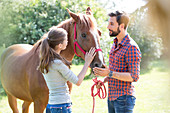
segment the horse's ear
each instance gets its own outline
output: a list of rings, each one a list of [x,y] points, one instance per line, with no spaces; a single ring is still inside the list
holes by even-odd
[[[80,17],[76,14],[72,12],[68,9],[67,10],[70,16],[71,17],[76,21],[74,22],[78,22],[80,19]]]
[[[98,29],[97,28],[99,36],[101,36],[101,31]]]
[[[86,15],[93,15],[92,11],[91,10],[89,6],[86,10]]]

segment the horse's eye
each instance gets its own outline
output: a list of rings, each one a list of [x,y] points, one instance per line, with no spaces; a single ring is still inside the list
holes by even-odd
[[[86,33],[82,33],[81,36],[82,38],[86,38]]]

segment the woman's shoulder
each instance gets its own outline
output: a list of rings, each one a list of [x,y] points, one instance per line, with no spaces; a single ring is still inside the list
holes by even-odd
[[[52,66],[53,67],[62,68],[66,66],[63,62],[63,61],[59,59],[55,59],[54,61],[53,59]]]
[[[61,69],[66,69],[67,67],[60,59],[56,59],[54,60],[53,61],[51,67],[52,69],[63,70]]]
[[[58,65],[63,63],[60,59],[56,59],[52,62],[54,62],[54,64],[58,64]]]

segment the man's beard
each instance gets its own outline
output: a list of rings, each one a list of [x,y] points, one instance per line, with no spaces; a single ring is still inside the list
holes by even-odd
[[[114,37],[118,35],[120,32],[120,31],[118,26],[117,31],[114,31],[109,29],[109,31],[113,32],[110,34],[109,33],[110,37]]]

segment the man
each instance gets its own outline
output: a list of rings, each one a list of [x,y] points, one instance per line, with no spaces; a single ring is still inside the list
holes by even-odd
[[[131,82],[137,82],[138,78],[139,80],[140,68],[141,54],[138,46],[134,40],[127,33],[127,27],[129,22],[129,18],[125,12],[121,12],[117,11],[109,14],[109,23],[107,27],[109,31],[109,35],[112,37],[116,37],[112,46],[109,56],[109,69],[106,65],[105,68],[101,68],[95,67],[93,70],[95,74],[95,75],[102,76],[106,76],[103,83],[108,82],[108,112],[111,113],[133,113],[133,109],[135,104],[135,100],[136,100],[134,93],[134,87]],[[101,86],[99,85],[96,87],[98,88]]]

